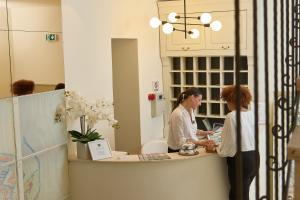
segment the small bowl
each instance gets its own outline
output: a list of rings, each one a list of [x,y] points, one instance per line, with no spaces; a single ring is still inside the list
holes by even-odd
[[[181,149],[186,150],[194,150],[196,147],[197,146],[193,143],[184,143],[181,147]]]

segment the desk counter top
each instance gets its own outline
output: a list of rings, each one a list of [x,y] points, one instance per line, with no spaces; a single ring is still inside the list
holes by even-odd
[[[124,153],[114,152],[112,158],[97,161],[87,160],[70,159],[69,164],[70,188],[72,200],[81,200],[85,199],[94,200],[118,200],[122,199],[135,200],[184,200],[182,199],[197,200],[201,199],[210,200],[224,200],[228,199],[228,185],[226,159],[220,157],[216,154],[206,153],[204,148],[199,148],[199,155],[191,156],[182,156],[177,153],[168,153],[171,159],[161,160],[140,161],[138,155],[124,155]]]
[[[167,155],[172,159],[156,160],[140,160],[138,155],[126,155],[126,152],[120,152],[114,151],[112,152],[112,156],[113,157],[100,160],[84,160],[78,159],[74,156],[70,156],[69,161],[72,162],[117,162],[115,163],[124,162],[130,162],[128,163],[135,162],[169,162],[183,160],[189,159],[193,159],[205,157],[215,155],[216,157],[216,153],[207,153],[204,148],[199,148],[196,150],[200,153],[199,154],[191,156],[184,156],[180,155],[177,153],[167,153]]]

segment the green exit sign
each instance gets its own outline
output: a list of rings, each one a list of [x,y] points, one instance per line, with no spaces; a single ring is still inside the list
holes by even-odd
[[[46,36],[46,40],[49,41],[56,41],[57,39],[57,34],[51,33],[47,33]]]

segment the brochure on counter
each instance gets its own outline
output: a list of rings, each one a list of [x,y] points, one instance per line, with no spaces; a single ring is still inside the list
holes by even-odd
[[[222,139],[221,135],[223,130],[223,124],[221,123],[214,123],[212,127],[208,119],[203,119],[202,121],[205,126],[207,130],[211,130],[215,133],[211,135],[209,135],[206,137],[210,140],[214,140],[217,145],[221,143]]]
[[[112,157],[112,154],[110,146],[107,140],[105,139],[101,139],[93,141],[92,141],[88,143],[88,144],[93,161],[94,160],[98,160]]]
[[[219,127],[218,129],[213,130],[214,132],[214,134],[210,135],[207,136],[209,140],[214,140],[217,145],[221,143],[222,139],[222,136],[221,136],[223,129],[223,127]]]

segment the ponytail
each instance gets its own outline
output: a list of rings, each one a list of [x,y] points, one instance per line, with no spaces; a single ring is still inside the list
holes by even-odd
[[[172,110],[172,111],[178,107],[182,102],[190,96],[197,96],[201,95],[201,93],[197,88],[191,87],[192,88],[188,88],[183,92],[181,92],[178,96],[174,106]]]
[[[176,101],[174,106],[172,110],[172,111],[176,109],[182,102],[183,101],[185,96],[186,96],[184,92],[183,92],[179,94]]]

